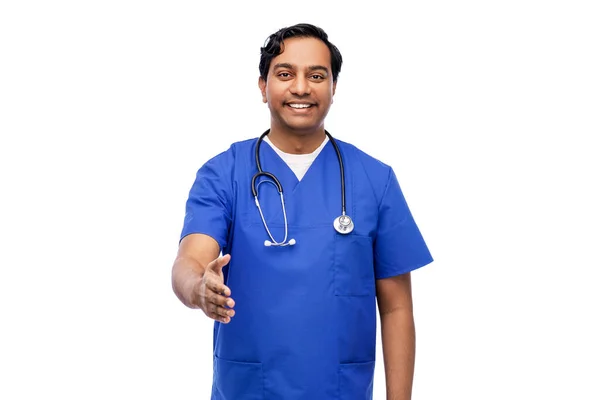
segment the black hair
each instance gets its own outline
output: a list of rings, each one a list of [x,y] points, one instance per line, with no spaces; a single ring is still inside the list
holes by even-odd
[[[283,28],[269,36],[265,42],[264,47],[261,47],[261,55],[259,65],[260,76],[266,81],[272,59],[283,52],[283,40],[294,37],[310,37],[319,39],[326,44],[330,51],[333,82],[336,82],[342,66],[342,56],[338,48],[328,40],[328,34],[322,29],[313,25],[305,23],[301,23],[288,27]]]

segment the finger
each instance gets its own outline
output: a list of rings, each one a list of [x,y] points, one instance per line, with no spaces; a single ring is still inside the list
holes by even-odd
[[[220,273],[223,267],[229,263],[231,256],[228,254],[224,254],[226,255],[221,256],[210,262],[207,266],[207,270],[210,270],[214,272]]]
[[[220,306],[212,305],[211,307],[212,313],[217,315],[220,317],[232,317],[236,314],[234,310],[225,308]]]
[[[209,312],[206,314],[213,319],[221,321],[221,322],[228,321],[235,315],[235,311],[227,309],[213,305],[209,308]]]
[[[233,308],[235,304],[235,302],[232,298],[223,296],[216,293],[211,293],[208,297],[208,302],[212,304],[226,308],[226,307]]]
[[[212,313],[214,314],[209,315],[212,319],[220,322],[226,324],[230,322],[232,318],[228,317],[224,317],[218,316],[219,315]]]
[[[227,297],[231,296],[231,290],[219,280],[221,279],[215,279],[211,277],[208,277],[210,278],[206,280],[206,285],[209,290],[217,294],[219,294]]]

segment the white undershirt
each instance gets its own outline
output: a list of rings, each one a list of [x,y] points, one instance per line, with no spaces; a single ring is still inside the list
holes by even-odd
[[[317,157],[328,141],[328,136],[325,136],[325,139],[319,147],[311,153],[307,154],[292,154],[283,152],[272,143],[266,135],[264,141],[269,144],[280,157],[289,167],[297,177],[300,182],[313,162]]]

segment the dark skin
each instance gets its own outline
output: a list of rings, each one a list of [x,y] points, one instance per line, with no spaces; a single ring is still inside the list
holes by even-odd
[[[295,154],[304,154],[312,152],[322,143],[325,138],[324,120],[330,109],[337,84],[332,79],[329,50],[325,44],[318,39],[310,38],[292,38],[285,41],[285,51],[271,61],[269,73],[266,82],[261,76],[258,83],[262,96],[263,102],[268,104],[271,114],[271,124],[269,137],[273,144],[285,152]]]
[[[324,121],[332,103],[337,82],[333,82],[329,49],[321,40],[311,38],[290,38],[285,41],[285,51],[272,60],[267,80],[260,78],[258,83],[263,101],[268,104],[271,114],[271,123],[269,137],[273,144],[285,152],[295,154],[304,154],[313,152],[325,139]],[[414,324],[410,273],[376,281],[377,300],[381,323],[382,345],[385,369],[387,400],[411,400],[415,357],[415,328]],[[172,271],[172,282],[174,291],[183,304],[191,308],[199,308],[210,318],[228,324],[235,315],[235,303],[231,290],[224,283],[222,269],[230,260],[229,254],[219,258],[220,250],[218,243],[211,237],[201,234],[191,234],[182,239]]]
[[[415,326],[414,322],[410,273],[376,281],[376,292],[381,324],[382,347],[384,360],[387,400],[407,400],[411,399],[414,372],[416,340]]]
[[[235,302],[231,296],[231,290],[224,285],[222,269],[230,261],[230,254],[219,258],[220,250],[219,245],[212,237],[202,234],[192,234],[183,238],[179,246],[178,253],[172,269],[172,285],[175,293],[182,303],[191,308],[199,308],[210,318],[227,324],[235,314],[234,308]]]

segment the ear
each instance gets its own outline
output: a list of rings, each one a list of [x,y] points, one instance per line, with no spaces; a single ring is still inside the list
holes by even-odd
[[[263,103],[267,103],[266,88],[266,81],[261,77],[259,77],[258,81],[258,85],[261,92],[262,96]]]
[[[332,98],[331,103],[333,103],[334,98],[333,98],[335,94],[337,83],[337,81],[333,83],[332,90]]]

